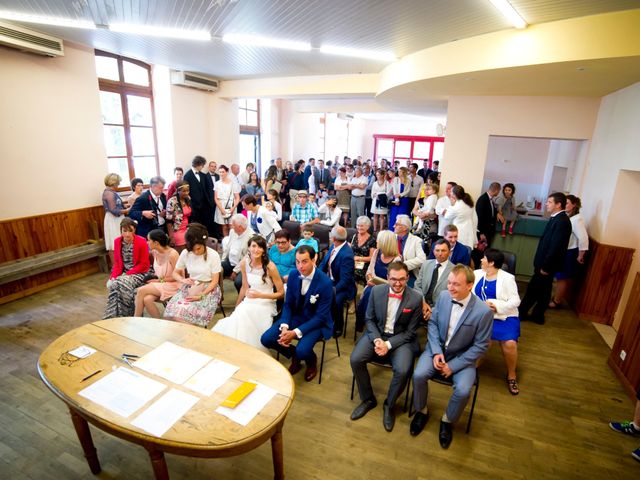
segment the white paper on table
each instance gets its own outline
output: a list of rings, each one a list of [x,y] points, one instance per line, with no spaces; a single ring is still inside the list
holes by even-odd
[[[184,386],[205,396],[210,396],[216,390],[229,380],[239,369],[239,367],[217,359],[215,359],[199,371],[186,382]]]
[[[182,384],[205,365],[213,359],[209,356],[193,350],[181,347],[170,342],[165,342],[154,349],[135,362],[133,366],[166,379],[176,384]]]
[[[92,401],[123,417],[128,417],[165,389],[166,385],[149,378],[141,374],[126,368],[120,367],[79,392],[79,395]]]
[[[174,388],[172,388],[151,405],[130,423],[133,425],[154,435],[160,437],[168,430],[198,402],[199,398]]]
[[[237,406],[232,409],[227,407],[219,406],[215,411],[241,425],[246,426],[267,404],[272,398],[276,395],[277,391],[253,380],[248,380],[257,384],[256,388]]]
[[[96,350],[90,347],[82,345],[72,350],[68,351],[68,354],[72,355],[80,359],[85,358],[96,352]]]

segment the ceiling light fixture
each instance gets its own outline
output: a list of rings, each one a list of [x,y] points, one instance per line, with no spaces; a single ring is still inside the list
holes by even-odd
[[[493,5],[514,27],[519,29],[523,29],[527,27],[527,23],[507,0],[489,0]]]
[[[281,49],[303,51],[310,51],[312,48],[310,43],[277,39],[252,35],[240,34],[232,34],[225,34],[222,39],[226,43],[249,46],[277,48]]]
[[[390,62],[397,60],[397,57],[393,54],[388,52],[384,52],[351,48],[339,47],[324,45],[320,47],[320,52],[327,54],[361,58]]]
[[[109,31],[125,33],[172,38],[190,40],[207,41],[211,40],[211,36],[208,31],[198,30],[186,30],[151,26],[121,23],[108,24]]]
[[[0,18],[3,19],[29,23],[75,28],[92,29],[96,29],[96,25],[90,21],[72,19],[57,17],[51,17],[25,14],[14,12],[0,11]]]

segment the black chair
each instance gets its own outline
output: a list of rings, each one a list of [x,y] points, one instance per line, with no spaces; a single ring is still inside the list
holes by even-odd
[[[406,387],[405,398],[403,409],[404,412],[406,412],[408,407],[409,397],[409,391],[411,386],[414,367],[414,363],[412,363]],[[376,360],[368,362],[368,365],[372,365],[378,367],[390,369],[393,367],[389,361],[384,362]],[[352,375],[352,379],[351,392],[350,398],[352,401],[354,397],[355,385],[355,375]]]
[[[318,383],[321,384],[322,378],[323,369],[325,353],[326,344],[326,340],[325,339],[321,339],[322,345],[322,349],[320,362],[319,379]],[[339,358],[341,355],[339,345],[337,337],[334,337],[336,343],[336,347],[338,356]],[[276,357],[278,361],[280,357],[278,351]]]
[[[319,263],[328,250],[330,246],[330,240],[329,236],[331,231],[331,227],[324,225],[318,224],[314,224],[313,227],[314,232],[314,236],[318,242],[318,248],[319,252],[318,259]]]
[[[502,267],[502,269],[513,275],[517,274],[516,273],[516,256],[513,252],[503,251],[502,252],[504,256],[504,261]]]
[[[473,383],[474,391],[471,406],[467,423],[465,432],[468,434],[470,431],[471,424],[476,403],[479,385],[479,374],[476,368],[476,378],[474,384]],[[452,377],[446,378],[439,375],[432,378],[429,380],[445,386],[453,387],[453,382]],[[411,406],[409,412],[409,418],[415,413],[413,410],[413,391],[411,397],[412,401]]]
[[[297,243],[301,236],[300,223],[295,221],[285,220],[281,225],[283,229],[287,230],[290,236],[291,242],[294,246]]]

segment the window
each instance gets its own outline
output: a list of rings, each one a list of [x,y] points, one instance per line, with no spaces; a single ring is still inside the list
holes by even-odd
[[[239,141],[239,158],[241,166],[245,166],[249,163],[254,163],[257,171],[261,171],[260,164],[260,101],[257,99],[238,99],[239,129],[240,136]]]
[[[407,163],[418,163],[420,168],[422,168],[422,160],[429,160],[429,166],[432,167],[433,160],[441,160],[444,148],[444,137],[403,136],[401,135],[376,135],[373,136],[375,141],[374,148],[374,156],[377,162],[384,158],[392,162],[398,160],[401,166],[407,166]]]
[[[103,122],[103,133],[108,162],[109,172],[118,173],[122,178],[121,187],[128,188],[131,178],[141,177],[145,184],[149,182],[150,178],[158,174],[158,166],[157,143],[154,118],[154,109],[151,78],[151,67],[145,63],[108,53],[96,50],[96,70],[99,81],[100,99]]]

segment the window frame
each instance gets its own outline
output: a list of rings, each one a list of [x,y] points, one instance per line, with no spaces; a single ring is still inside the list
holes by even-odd
[[[257,116],[257,126],[243,124],[239,122],[239,134],[249,134],[256,135],[260,136],[261,126],[261,110],[260,99],[255,99],[257,103],[257,106],[255,110],[251,108],[246,107],[246,103],[247,99],[239,99],[238,110],[245,110],[245,119],[246,117],[246,112],[255,112]],[[245,106],[243,108],[240,104],[240,100],[245,102]]]
[[[405,163],[408,160],[422,161],[426,159],[413,157],[415,144],[416,142],[423,143],[430,143],[429,154],[429,168],[432,168],[433,162],[434,147],[435,143],[445,143],[445,137],[427,136],[395,135],[385,134],[374,134],[374,159],[378,159],[377,153],[378,143],[379,140],[393,140],[393,154],[392,158],[388,159],[392,166],[394,161],[398,160]],[[410,157],[400,157],[396,156],[396,141],[411,141],[410,153]]]

